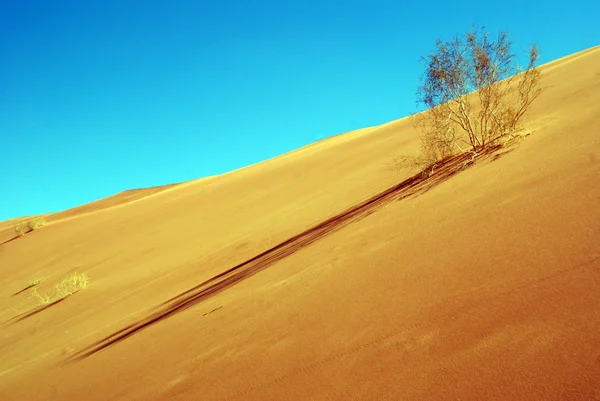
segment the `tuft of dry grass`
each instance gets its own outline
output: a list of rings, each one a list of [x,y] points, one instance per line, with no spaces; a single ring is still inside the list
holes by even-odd
[[[88,275],[84,273],[80,274],[75,272],[69,276],[63,278],[59,283],[55,285],[54,291],[51,295],[41,294],[37,291],[37,287],[34,287],[31,292],[32,297],[38,301],[41,304],[45,305],[53,303],[66,298],[87,287],[89,280]]]
[[[42,217],[35,217],[27,221],[22,221],[18,223],[15,227],[16,233],[20,236],[24,235],[31,231],[33,231],[40,227],[44,226],[46,224],[46,220]]]
[[[42,217],[36,217],[28,221],[28,225],[31,230],[34,230],[46,224],[46,220]]]
[[[37,287],[34,287],[31,292],[31,295],[33,299],[37,300],[39,304],[46,305],[51,303],[54,301],[46,294],[41,294],[37,291]]]
[[[26,222],[19,222],[15,227],[15,232],[20,236],[22,236],[26,234],[29,230],[28,231],[28,226]]]
[[[36,278],[28,281],[28,286],[35,286],[39,284],[44,281],[44,278]]]
[[[70,276],[63,278],[60,283],[55,286],[56,292],[59,298],[65,298],[72,295],[77,292],[87,287],[89,282],[89,278],[87,274],[79,274],[75,272]]]

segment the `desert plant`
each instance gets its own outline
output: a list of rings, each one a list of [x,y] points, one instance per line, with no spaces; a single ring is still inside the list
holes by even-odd
[[[29,231],[27,222],[19,222],[15,227],[15,231],[19,236],[23,236],[24,235]]]
[[[46,220],[42,217],[36,217],[28,221],[28,225],[31,230],[34,230],[46,224]]]
[[[18,235],[22,236],[46,224],[46,220],[42,217],[35,217],[27,221],[21,221],[15,226],[15,230]]]
[[[28,286],[34,286],[38,285],[45,280],[43,279],[45,278],[36,278],[28,281]]]
[[[51,297],[46,294],[41,294],[37,291],[37,287],[34,287],[31,292],[33,298],[37,300],[38,302],[39,303],[45,305],[49,304],[54,301]]]
[[[89,277],[84,273],[82,274],[74,273],[69,276],[62,279],[60,283],[55,286],[57,298],[64,298],[69,296],[87,287],[89,281]]]
[[[422,58],[426,65],[426,69],[417,92],[419,102],[428,107],[426,111],[413,116],[413,123],[421,132],[421,157],[412,161],[418,164],[433,164],[456,152],[471,152],[475,155],[481,150],[496,145],[501,139],[513,136],[520,128],[519,123],[531,104],[541,93],[539,86],[539,71],[535,68],[539,55],[538,48],[534,45],[529,49],[527,69],[518,68],[507,33],[501,32],[495,41],[491,39],[483,27],[472,30],[449,41],[437,40],[435,51]]]
[[[37,300],[40,304],[47,305],[58,301],[68,297],[85,288],[86,288],[89,282],[89,278],[87,274],[79,274],[75,272],[69,276],[63,277],[59,283],[55,285],[54,291],[51,295],[41,294],[37,291],[37,287],[34,287],[31,292],[32,297]]]

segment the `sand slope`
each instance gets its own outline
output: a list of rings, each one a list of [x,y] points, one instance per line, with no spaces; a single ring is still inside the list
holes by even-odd
[[[110,198],[50,217],[51,225],[4,245],[0,251],[0,334],[0,399],[28,400],[185,399],[600,399],[600,182],[600,47],[542,66],[545,92],[525,121],[535,133],[495,161],[480,162],[423,193],[414,194],[410,185],[388,191],[383,198],[377,196],[410,176],[410,171],[394,171],[388,166],[394,155],[413,152],[419,144],[409,120],[405,119],[331,138],[280,157],[220,176],[118,198]],[[15,295],[32,278],[45,277],[39,291],[48,291],[61,277],[73,271],[89,273],[90,287],[28,318],[17,320],[35,306],[27,291]]]

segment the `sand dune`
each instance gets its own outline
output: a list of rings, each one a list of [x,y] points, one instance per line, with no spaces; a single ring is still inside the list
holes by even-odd
[[[124,193],[47,217],[50,224],[17,240],[5,243],[0,250],[0,385],[0,399],[14,400],[333,399],[600,399],[600,134],[600,47],[596,47],[542,66],[544,92],[524,122],[534,133],[497,158],[487,157],[455,174],[441,174],[426,182],[411,180],[411,172],[390,169],[392,156],[414,152],[418,147],[417,134],[407,119],[335,136],[274,159],[216,177],[171,186]],[[35,305],[26,288],[30,279],[43,278],[38,291],[48,291],[64,276],[75,271],[90,274],[89,287],[28,317]],[[8,235],[12,222],[4,222],[0,229]]]

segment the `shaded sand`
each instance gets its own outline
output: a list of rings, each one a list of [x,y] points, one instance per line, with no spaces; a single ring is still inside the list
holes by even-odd
[[[598,47],[543,66],[545,92],[525,121],[533,134],[500,157],[483,160],[428,187],[407,180],[409,171],[394,172],[389,165],[394,155],[413,152],[418,148],[417,136],[407,119],[334,137],[271,160],[217,177],[181,184],[127,201],[108,198],[49,218],[51,224],[1,247],[0,258],[0,400],[59,400],[332,399],[600,399],[600,54]],[[36,306],[28,290],[15,295],[33,278],[44,277],[38,291],[47,291],[72,270],[89,274],[89,288],[24,319]]]

